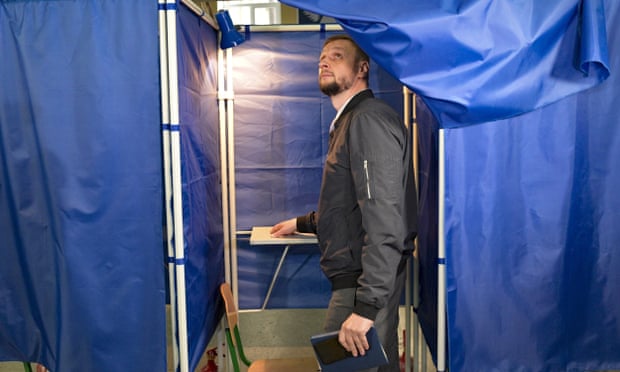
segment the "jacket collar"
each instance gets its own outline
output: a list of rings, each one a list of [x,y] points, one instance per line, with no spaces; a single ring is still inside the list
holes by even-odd
[[[360,103],[364,100],[368,98],[373,98],[374,96],[371,90],[370,89],[366,89],[356,94],[348,103],[342,113],[343,115],[347,113],[352,110]]]
[[[334,130],[338,126],[340,119],[345,115],[351,111],[359,104],[366,99],[370,98],[374,98],[374,94],[373,94],[371,89],[368,88],[358,93],[348,102],[343,110],[336,120],[334,124]]]

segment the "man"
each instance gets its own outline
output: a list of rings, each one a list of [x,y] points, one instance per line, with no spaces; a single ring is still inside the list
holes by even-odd
[[[322,92],[329,96],[337,114],[331,125],[328,152],[324,168],[318,210],[277,224],[270,230],[274,237],[298,232],[316,232],[321,250],[321,268],[332,284],[332,295],[328,308],[324,327],[326,332],[339,330],[339,342],[354,355],[364,355],[368,347],[366,332],[374,325],[388,355],[389,365],[381,367],[379,371],[399,371],[398,338],[398,310],[405,279],[404,271],[406,259],[410,256],[416,231],[417,204],[413,176],[410,137],[398,114],[384,102],[375,98],[368,86],[369,58],[350,37],[342,34],[326,39],[319,61],[319,85]]]

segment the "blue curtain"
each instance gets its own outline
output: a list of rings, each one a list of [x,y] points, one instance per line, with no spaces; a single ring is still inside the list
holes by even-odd
[[[620,367],[620,301],[616,296],[620,291],[620,251],[617,246],[620,241],[620,197],[616,191],[620,182],[620,123],[617,115],[619,78],[613,73],[609,80],[596,88],[564,99],[546,107],[513,119],[460,129],[451,129],[446,132],[446,209],[445,225],[448,275],[448,327],[451,370],[551,371],[580,370],[614,370]],[[620,67],[620,55],[613,55],[612,67]],[[617,32],[613,39],[619,41]]]
[[[468,0],[383,0],[380,6],[370,0],[329,1],[321,0],[280,0],[283,3],[335,18],[348,33],[387,71],[424,98],[430,109],[444,127],[457,127],[511,117],[543,106],[574,93],[596,85],[609,76],[609,68],[605,22],[606,8],[611,7],[602,0],[571,0],[547,2],[534,0],[520,1]]]
[[[2,259],[0,263],[0,360],[37,361],[54,371],[163,371],[166,367],[164,276],[162,242],[162,204],[157,7],[151,0],[136,1],[0,1],[0,86],[0,230]]]
[[[208,23],[201,19],[185,6],[179,6],[178,11],[178,39],[180,127],[183,193],[183,219],[184,227],[187,318],[190,371],[195,369],[223,314],[222,300],[219,291],[219,286],[224,280],[224,258],[222,216],[219,127],[217,100],[217,33]]]

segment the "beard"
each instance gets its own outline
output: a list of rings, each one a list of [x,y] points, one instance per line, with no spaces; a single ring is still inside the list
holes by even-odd
[[[342,90],[340,85],[335,81],[332,81],[326,84],[320,84],[320,89],[322,93],[328,96],[333,96],[341,92]]]

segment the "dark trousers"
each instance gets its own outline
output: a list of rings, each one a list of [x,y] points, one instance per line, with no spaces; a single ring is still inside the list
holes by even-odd
[[[399,308],[401,296],[404,287],[406,270],[402,270],[397,276],[395,284],[389,296],[387,306],[379,311],[375,320],[374,325],[388,357],[389,364],[378,368],[364,370],[364,372],[400,372],[399,360],[398,339]],[[342,324],[352,312],[354,306],[356,289],[354,288],[346,288],[333,291],[327,311],[324,327],[325,332],[329,332],[339,330]]]

